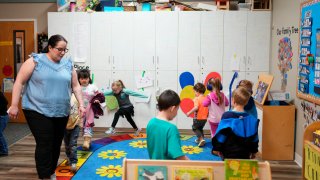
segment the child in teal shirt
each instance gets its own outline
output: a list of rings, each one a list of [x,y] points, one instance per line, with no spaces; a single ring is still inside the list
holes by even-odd
[[[189,158],[182,153],[180,138],[180,134],[176,126],[170,122],[177,114],[179,108],[180,100],[179,96],[172,90],[165,90],[159,97],[158,101],[158,105],[159,112],[157,116],[150,120],[147,126],[147,147],[150,159],[156,159],[171,160],[175,159],[180,160],[189,160]]]

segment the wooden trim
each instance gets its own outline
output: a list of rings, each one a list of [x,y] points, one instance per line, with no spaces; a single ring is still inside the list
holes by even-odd
[[[318,98],[312,95],[303,93],[299,91],[299,76],[298,78],[297,76],[297,80],[296,95],[297,97],[316,104],[320,104],[320,98]],[[302,8],[308,4],[310,5],[313,4],[320,2],[317,0],[310,0],[308,1],[303,2],[300,4],[300,8],[299,25],[299,36],[302,34],[301,33],[301,22],[302,12]],[[299,46],[298,50],[299,60],[300,62],[300,39],[301,39],[300,36],[298,41]],[[299,74],[299,64],[298,62],[297,71]],[[296,75],[298,76],[298,74]],[[309,80],[310,82],[310,79]]]

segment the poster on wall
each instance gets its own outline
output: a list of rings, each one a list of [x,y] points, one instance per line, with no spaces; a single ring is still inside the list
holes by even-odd
[[[13,78],[3,78],[2,87],[2,89],[3,87],[2,92],[12,92],[13,88],[14,80]]]
[[[282,91],[286,91],[287,82],[288,72],[289,71],[292,69],[292,57],[293,55],[291,43],[291,39],[289,37],[285,37],[281,39],[280,39],[279,43],[278,56],[278,67],[281,74],[281,89]]]
[[[298,97],[317,104],[320,104],[320,55],[319,51],[320,47],[320,1],[316,0],[312,0],[301,3],[300,30],[299,56],[298,72],[297,95]]]

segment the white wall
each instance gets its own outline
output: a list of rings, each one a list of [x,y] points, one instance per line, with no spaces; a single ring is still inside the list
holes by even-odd
[[[48,30],[47,25],[48,25],[47,20],[47,12],[56,12],[57,10],[56,3],[0,3],[0,20],[3,19],[36,19],[37,21],[37,33],[41,33],[43,32],[47,33]]]
[[[272,32],[271,49],[270,72],[275,78],[271,88],[273,90],[277,90],[281,89],[281,75],[279,70],[277,66],[278,60],[278,44],[280,39],[286,36],[291,39],[293,55],[292,60],[292,69],[288,73],[288,77],[287,86],[286,90],[290,92],[294,100],[293,102],[295,105],[297,110],[296,117],[296,124],[295,151],[298,155],[302,157],[303,144],[302,144],[304,129],[303,125],[305,121],[303,117],[303,112],[301,108],[301,100],[296,97],[297,77],[297,67],[299,60],[298,56],[299,44],[299,34],[297,33],[289,35],[277,35],[277,28],[279,29],[293,26],[300,29],[299,27],[300,7],[300,0],[273,0],[273,4],[272,23],[273,27]]]

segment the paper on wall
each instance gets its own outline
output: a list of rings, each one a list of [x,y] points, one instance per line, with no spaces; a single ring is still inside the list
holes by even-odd
[[[73,52],[74,62],[86,62],[87,58],[88,59],[89,41],[89,36],[88,38],[89,32],[89,24],[86,22],[83,22],[79,23],[74,23],[73,26]]]
[[[13,88],[14,80],[13,78],[3,78],[3,92],[12,92]]]
[[[235,53],[232,57],[231,55],[230,62],[230,69],[233,71],[240,71],[240,59]]]
[[[136,86],[138,89],[146,87],[149,87],[153,85],[153,80],[148,75],[144,75],[142,78],[139,74],[139,76],[136,76],[135,81],[136,79]]]

